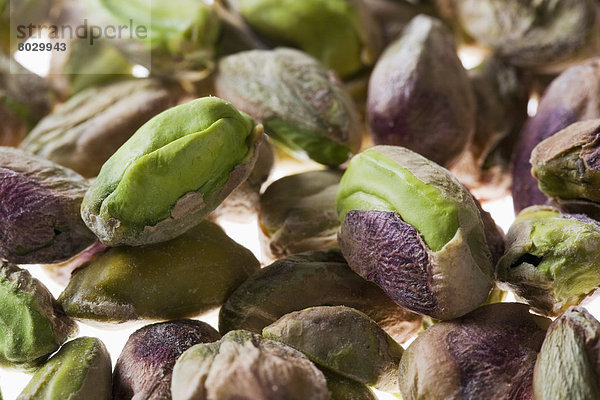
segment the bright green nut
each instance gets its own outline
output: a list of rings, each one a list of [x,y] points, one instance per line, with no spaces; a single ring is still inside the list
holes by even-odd
[[[396,303],[413,311],[439,319],[455,318],[468,312],[485,302],[492,287],[494,271],[480,213],[471,195],[448,171],[429,160],[403,147],[391,146],[375,146],[353,158],[342,178],[336,200],[338,215],[342,224],[339,239],[340,247],[351,268],[361,276],[378,284]],[[465,294],[457,297],[456,292]]]
[[[373,386],[381,390],[398,393],[397,369],[404,350],[372,320],[366,315],[352,308],[341,306],[332,307],[315,307],[287,314],[274,323],[263,329],[263,337],[283,343],[300,351],[316,364],[350,379]]]
[[[268,39],[282,45],[291,45],[299,48],[318,59],[329,68],[335,70],[343,79],[374,63],[381,49],[382,41],[380,28],[369,10],[361,1],[351,0],[236,0],[232,2],[254,30]]]
[[[125,245],[143,245],[169,240],[196,225],[219,205],[249,174],[254,164],[257,154],[256,148],[262,136],[262,127],[254,125],[252,118],[238,111],[230,104],[216,97],[205,97],[167,110],[148,121],[104,164],[97,178],[86,194],[82,204],[82,218],[103,243],[110,246]]]
[[[219,226],[204,220],[200,225],[171,241],[142,247],[124,247],[112,248],[86,267],[77,270],[58,300],[68,315],[81,319],[111,322],[120,322],[139,319],[154,319],[163,320],[196,316],[221,305],[233,291],[261,266],[250,251],[239,245],[227,236]]]
[[[67,343],[36,372],[29,383],[17,398],[17,400],[112,400],[112,368],[110,356],[105,346],[99,339],[91,337],[80,337]]]
[[[238,53],[224,58],[219,62],[215,85],[217,95],[233,103],[237,108],[248,113],[264,125],[266,133],[278,143],[293,152],[305,153],[312,159],[325,165],[336,166],[346,161],[351,153],[357,153],[360,147],[362,136],[360,117],[351,97],[338,79],[323,65],[317,60],[300,51],[287,48],[281,48],[273,50],[255,50]]]
[[[533,379],[533,399],[538,400],[591,400],[600,398],[600,322],[582,307],[571,307],[550,325],[536,362]]]
[[[578,304],[600,285],[600,268],[598,242],[600,238],[600,223],[582,215],[562,214],[554,207],[534,206],[522,211],[508,231],[506,253],[500,260],[497,273],[499,279],[507,289],[514,291],[537,311],[545,315],[558,316],[570,306]]]
[[[365,385],[359,382],[341,376],[333,372],[324,369],[323,372],[327,381],[327,387],[331,395],[330,400],[377,400],[373,392]]]
[[[67,339],[77,329],[74,321],[65,316],[54,298],[42,283],[32,277],[29,272],[9,263],[0,262],[0,316],[0,366],[23,369],[32,369],[37,367]]]

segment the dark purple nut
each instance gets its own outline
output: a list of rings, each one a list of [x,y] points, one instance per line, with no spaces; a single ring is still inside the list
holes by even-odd
[[[39,157],[33,156],[20,150],[7,147],[0,147],[0,258],[17,264],[51,263],[67,260],[86,248],[97,239],[85,225],[80,216],[80,205],[89,184],[86,180],[75,172]]]
[[[529,98],[528,84],[523,73],[519,73],[517,69],[494,57],[490,57],[477,67],[472,69],[468,73],[475,95],[477,106],[474,137],[451,170],[463,184],[465,184],[478,199],[492,200],[509,195],[512,178],[511,171],[511,163],[514,144],[527,118],[527,106]]]
[[[28,135],[20,147],[25,150],[70,168],[87,177],[95,177],[105,162],[122,145],[147,121],[162,111],[175,105],[181,93],[176,86],[169,87],[153,79],[134,79],[103,86],[90,88],[74,96],[41,121]]]
[[[584,307],[570,307],[565,313],[553,321],[548,330],[535,366],[533,381],[534,400],[560,400],[581,399],[590,400],[600,398],[600,323]]]
[[[451,33],[438,19],[422,15],[418,15],[407,25],[400,37],[388,47],[376,65],[370,79],[367,106],[367,119],[375,143],[404,146],[444,166],[450,165],[462,151],[472,138],[475,126],[475,103],[472,89],[467,74],[458,58]]]
[[[222,334],[235,329],[245,329],[258,333],[284,315],[296,311],[315,306],[328,305],[343,305],[357,309],[366,314],[375,321],[392,337],[399,343],[406,341],[421,328],[421,317],[397,305],[376,285],[365,280],[351,270],[338,250],[330,250],[301,253],[279,260],[255,273],[234,292],[222,306],[219,317],[219,329]]]
[[[209,325],[201,321],[193,320],[175,320],[145,326],[131,334],[122,351],[116,363],[113,375],[113,400],[143,399],[148,400],[171,400],[171,377],[175,363],[181,354],[193,345],[218,341],[221,337],[219,333]]]
[[[259,224],[261,229],[260,237],[263,252],[269,259],[274,260],[297,253],[313,250],[323,250],[338,247],[337,238],[337,232],[340,224],[337,216],[335,200],[339,182],[342,176],[343,172],[339,170],[325,170],[321,171],[313,171],[284,177],[272,183],[265,191],[261,197],[260,202]]]
[[[562,204],[564,203],[569,213],[575,212],[586,213],[595,210],[590,217],[598,219],[600,215],[600,119],[579,122],[572,124],[543,141],[534,148],[531,155],[532,173],[538,181],[538,185],[541,191],[553,201],[560,209],[564,210]],[[583,209],[578,209],[578,205],[583,205]]]
[[[532,399],[532,380],[535,362],[544,338],[545,332],[551,320],[531,314],[527,305],[515,303],[496,303],[481,307],[458,319],[436,323],[423,332],[405,351],[399,369],[400,388],[403,400],[425,399],[432,400],[442,399],[465,400],[475,399],[479,400]]]
[[[536,179],[532,176],[530,160],[532,149],[542,141],[575,122],[590,119],[600,118],[600,97],[598,93],[600,89],[600,58],[595,58],[586,62],[568,69],[558,76],[547,89],[540,100],[536,116],[529,119],[526,123],[516,147],[513,168],[513,183],[512,192],[515,210],[517,213],[528,206],[544,204],[549,200],[539,189]]]

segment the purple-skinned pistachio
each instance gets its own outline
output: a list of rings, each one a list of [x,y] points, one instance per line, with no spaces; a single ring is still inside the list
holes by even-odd
[[[15,263],[23,264],[60,262],[69,259],[93,243],[96,239],[94,235],[85,225],[80,216],[80,206],[89,184],[85,179],[75,172],[39,157],[31,155],[20,150],[6,147],[0,147],[0,258]]]
[[[116,363],[113,375],[113,400],[143,399],[148,400],[171,400],[171,378],[174,366],[179,356],[190,347],[199,343],[209,343],[218,341],[221,337],[217,331],[209,325],[201,321],[193,320],[175,320],[145,326],[131,334]]]
[[[551,320],[530,314],[527,305],[514,303],[496,303],[481,307],[458,319],[436,323],[423,332],[404,352],[399,369],[400,388],[403,400],[429,399],[476,400],[532,399],[532,379],[535,362],[544,338],[545,332]]]
[[[450,165],[462,151],[472,138],[475,125],[475,103],[472,89],[467,74],[458,58],[451,33],[438,19],[422,15],[418,15],[406,26],[401,36],[388,47],[377,63],[370,79],[367,106],[367,119],[373,139],[376,144],[398,145],[406,147],[444,166]]]

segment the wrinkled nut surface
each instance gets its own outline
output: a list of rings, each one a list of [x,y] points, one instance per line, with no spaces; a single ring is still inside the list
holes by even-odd
[[[439,319],[451,319],[465,314],[485,302],[493,285],[494,269],[484,232],[484,227],[477,205],[468,191],[445,169],[417,154],[402,147],[390,146],[376,146],[365,151],[352,159],[341,181],[337,199],[338,214],[342,224],[339,236],[340,247],[351,268],[364,278],[375,283],[398,304],[412,311]]]
[[[379,54],[382,44],[382,39],[379,25],[362,1],[355,0],[232,0],[232,3],[253,29],[269,40],[280,45],[291,45],[299,48],[322,62],[327,68],[332,69],[341,77],[345,78],[373,64]]]
[[[564,400],[573,399],[592,400],[600,397],[600,322],[582,307],[571,307],[550,325],[535,366],[533,382],[534,400]]]
[[[397,370],[404,350],[372,320],[366,315],[354,309],[343,306],[315,307],[287,314],[274,323],[263,329],[263,337],[283,343],[300,351],[316,364],[343,376],[388,392],[398,392],[398,383]]]
[[[255,273],[234,292],[221,307],[219,318],[219,332],[224,333],[237,329],[246,329],[259,334],[264,327],[273,323],[285,314],[310,307],[324,305],[343,305],[360,310],[379,324],[392,338],[401,343],[413,336],[421,328],[421,316],[412,313],[397,305],[376,285],[366,281],[351,270],[338,250],[308,252],[295,255],[279,260]]]
[[[230,104],[216,97],[206,97],[166,110],[143,125],[105,164],[83,200],[81,211],[83,220],[105,245],[111,246],[122,245],[136,246],[164,241],[174,238],[194,226],[217,207],[248,175],[253,167],[257,154],[256,147],[262,137],[262,126],[255,126],[251,117],[238,111]]]
[[[153,79],[135,79],[110,84],[105,86],[93,87],[73,96],[40,122],[28,135],[20,147],[25,150],[72,169],[86,177],[95,177],[103,165],[117,149],[127,141],[135,131],[151,118],[162,111],[175,105],[180,94],[178,89],[173,86],[169,87]]]
[[[279,143],[293,151],[305,152],[310,158],[325,165],[336,166],[346,161],[351,153],[356,153],[360,147],[362,135],[360,117],[350,96],[335,75],[315,59],[298,50],[281,48],[273,50],[256,50],[238,53],[224,58],[219,62],[215,83],[217,95],[233,103],[236,107],[263,123],[267,134]]]
[[[313,171],[284,177],[272,183],[261,196],[259,218],[261,243],[264,255],[273,260],[305,251],[316,250],[323,250],[338,247],[337,234],[339,223],[337,216],[335,200],[339,183],[343,172],[339,170],[326,170],[322,171]]]
[[[238,286],[260,267],[259,263],[250,251],[230,239],[219,226],[204,220],[199,225],[173,240],[163,243],[140,247],[124,247],[112,248],[85,267],[75,271],[69,284],[59,297],[59,301],[68,315],[82,319],[111,322],[120,322],[139,319],[169,319],[195,316],[221,305]]]
[[[367,105],[367,119],[373,139],[376,144],[397,145],[406,147],[444,166],[450,165],[472,138],[475,125],[475,105],[473,93],[467,74],[458,58],[451,33],[439,20],[420,14],[407,25],[400,37],[388,47],[376,65],[370,78]]]
[[[32,369],[43,363],[50,354],[57,350],[66,339],[77,331],[75,322],[66,316],[49,291],[42,283],[32,277],[28,271],[21,269],[14,265],[0,261],[0,287],[2,294],[0,301],[0,333],[0,366],[24,369]]]
[[[0,147],[0,259],[22,264],[45,263],[52,263],[66,260],[83,250],[95,241],[95,236],[82,221],[79,210],[89,183],[77,173],[44,159],[13,148]]]
[[[59,399],[76,400],[111,400],[111,372],[112,368],[110,356],[104,344],[99,339],[91,337],[79,337],[63,345],[60,350],[47,361],[33,376],[29,383],[19,395],[16,400],[55,400]]]
[[[260,335],[245,331],[240,330],[230,332],[216,343],[195,345],[181,355],[174,367],[171,387],[173,400],[216,400],[239,399],[303,400],[307,399],[318,400],[325,400],[330,398],[324,375],[301,353],[281,343],[263,339]]]
[[[544,339],[545,331],[551,320],[530,314],[527,305],[512,303],[497,303],[484,306],[456,320],[436,323],[423,332],[405,351],[399,370],[400,389],[404,400],[426,399],[430,400],[443,399],[492,399],[496,400],[509,399],[530,399],[532,395],[532,377],[537,355]]]
[[[117,361],[113,375],[113,384],[112,399],[117,400],[141,399],[150,400],[171,400],[171,377],[174,365],[180,355],[190,347],[199,343],[209,343],[218,341],[221,337],[217,331],[209,325],[201,321],[193,320],[177,320],[148,325],[132,333],[125,345]]]
[[[600,285],[600,270],[598,242],[600,238],[600,223],[582,215],[561,214],[558,210],[552,207],[532,206],[522,211],[508,231],[506,252],[499,262],[497,272],[498,278],[505,286],[527,302],[537,312],[550,316],[558,316],[570,306],[578,304]]]
[[[330,400],[377,400],[377,398],[367,386],[359,382],[346,378],[327,370],[322,370],[323,373],[327,381],[327,387],[331,395]]]

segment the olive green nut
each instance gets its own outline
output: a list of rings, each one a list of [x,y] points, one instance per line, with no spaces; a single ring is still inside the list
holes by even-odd
[[[465,314],[485,302],[492,287],[494,278],[494,268],[480,213],[472,196],[447,170],[408,149],[392,146],[376,146],[365,151],[352,159],[341,181],[337,199],[337,211],[342,224],[339,236],[340,247],[351,268],[364,278],[377,284],[398,304],[412,311],[440,319],[451,319]]]
[[[0,261],[0,287],[2,294],[0,301],[0,333],[0,366],[29,370],[37,367],[44,362],[49,355],[58,349],[61,344],[71,335],[78,331],[75,322],[66,316],[49,291],[41,282],[31,276],[29,272],[12,264],[5,263]]]
[[[591,400],[600,398],[600,323],[584,307],[571,307],[550,325],[536,362],[533,380],[534,400],[540,400]]]
[[[300,51],[284,48],[272,50],[256,50],[238,53],[221,59],[215,81],[217,95],[233,103],[236,107],[252,116],[264,125],[266,133],[277,142],[292,151],[305,153],[312,159],[322,164],[336,166],[346,161],[352,153],[356,153],[360,147],[362,136],[360,117],[351,97],[336,76],[318,61]]]
[[[178,357],[186,350],[197,343],[209,343],[217,341],[222,338],[217,331],[209,325],[201,321],[193,320],[176,320],[148,325],[134,332],[127,341],[116,363],[113,378],[112,400],[128,400],[133,399],[156,400],[171,400],[171,378],[173,369]]]
[[[536,177],[540,190],[555,202],[557,206],[566,212],[582,212],[591,217],[595,218],[600,217],[600,177],[600,160],[598,156],[600,149],[600,120],[594,119],[575,123],[556,133],[538,144],[531,153],[532,174]]]
[[[399,369],[400,388],[403,400],[425,399],[430,400],[475,400],[532,399],[532,378],[535,363],[547,329],[551,321],[546,318],[531,314],[527,305],[515,303],[497,303],[483,306],[458,319],[436,323],[419,335],[404,352]]]
[[[238,286],[261,266],[252,253],[229,238],[220,227],[208,221],[203,221],[199,225],[173,240],[163,243],[139,247],[124,247],[112,248],[85,267],[77,269],[58,300],[68,315],[81,319],[110,322],[121,322],[139,319],[163,320],[196,316],[221,305]]]
[[[219,205],[238,185],[246,179],[253,167],[258,153],[256,149],[262,137],[262,125],[255,126],[251,117],[238,111],[230,104],[216,97],[205,97],[166,110],[143,125],[103,166],[98,176],[86,194],[81,209],[82,219],[106,246],[124,245],[137,246],[170,240],[196,225]]]
[[[110,356],[104,344],[99,339],[91,337],[80,337],[67,343],[40,368],[33,376],[31,380],[16,400],[111,400],[111,376],[112,368]]]
[[[323,369],[322,371],[327,381],[327,387],[331,395],[330,400],[377,400],[377,398],[371,390],[365,385],[359,382],[341,376],[333,372]]]
[[[316,364],[350,379],[373,386],[381,391],[398,392],[398,382],[397,371],[403,352],[403,348],[381,329],[374,321],[364,314],[352,308],[341,306],[315,307],[287,314],[274,323],[263,329],[263,337],[281,342],[300,351]]]
[[[237,329],[244,329],[260,334],[264,328],[290,312],[302,310],[309,307],[331,305],[343,305],[357,309],[366,314],[382,327],[390,336],[400,343],[410,339],[420,329],[422,317],[397,305],[376,285],[367,281],[352,271],[338,250],[330,250],[301,253],[281,259],[255,273],[236,290],[221,307],[219,318],[219,330],[222,334]]]
[[[232,3],[253,29],[268,40],[280,45],[290,45],[301,49],[322,62],[327,68],[332,69],[342,78],[348,77],[364,69],[374,63],[382,47],[382,34],[380,26],[364,3],[360,0],[233,0]]]
[[[272,183],[261,196],[259,217],[261,245],[264,254],[269,258],[274,260],[297,253],[313,250],[324,250],[338,247],[337,234],[339,223],[337,216],[335,200],[339,183],[343,172],[339,170],[325,170],[323,171],[313,171],[284,177]]]
[[[506,252],[498,264],[497,274],[503,288],[510,290],[525,301],[535,310],[543,315],[558,316],[570,306],[578,304],[600,285],[600,270],[598,242],[600,238],[600,223],[582,215],[561,214],[556,208],[544,206],[533,206],[522,211],[508,231]]]
[[[324,375],[301,353],[281,343],[263,339],[260,335],[241,330],[230,332],[219,341],[211,344],[198,344],[185,351],[177,361],[173,370],[171,391],[173,400],[224,400],[236,398],[282,400],[328,400],[330,396]]]

